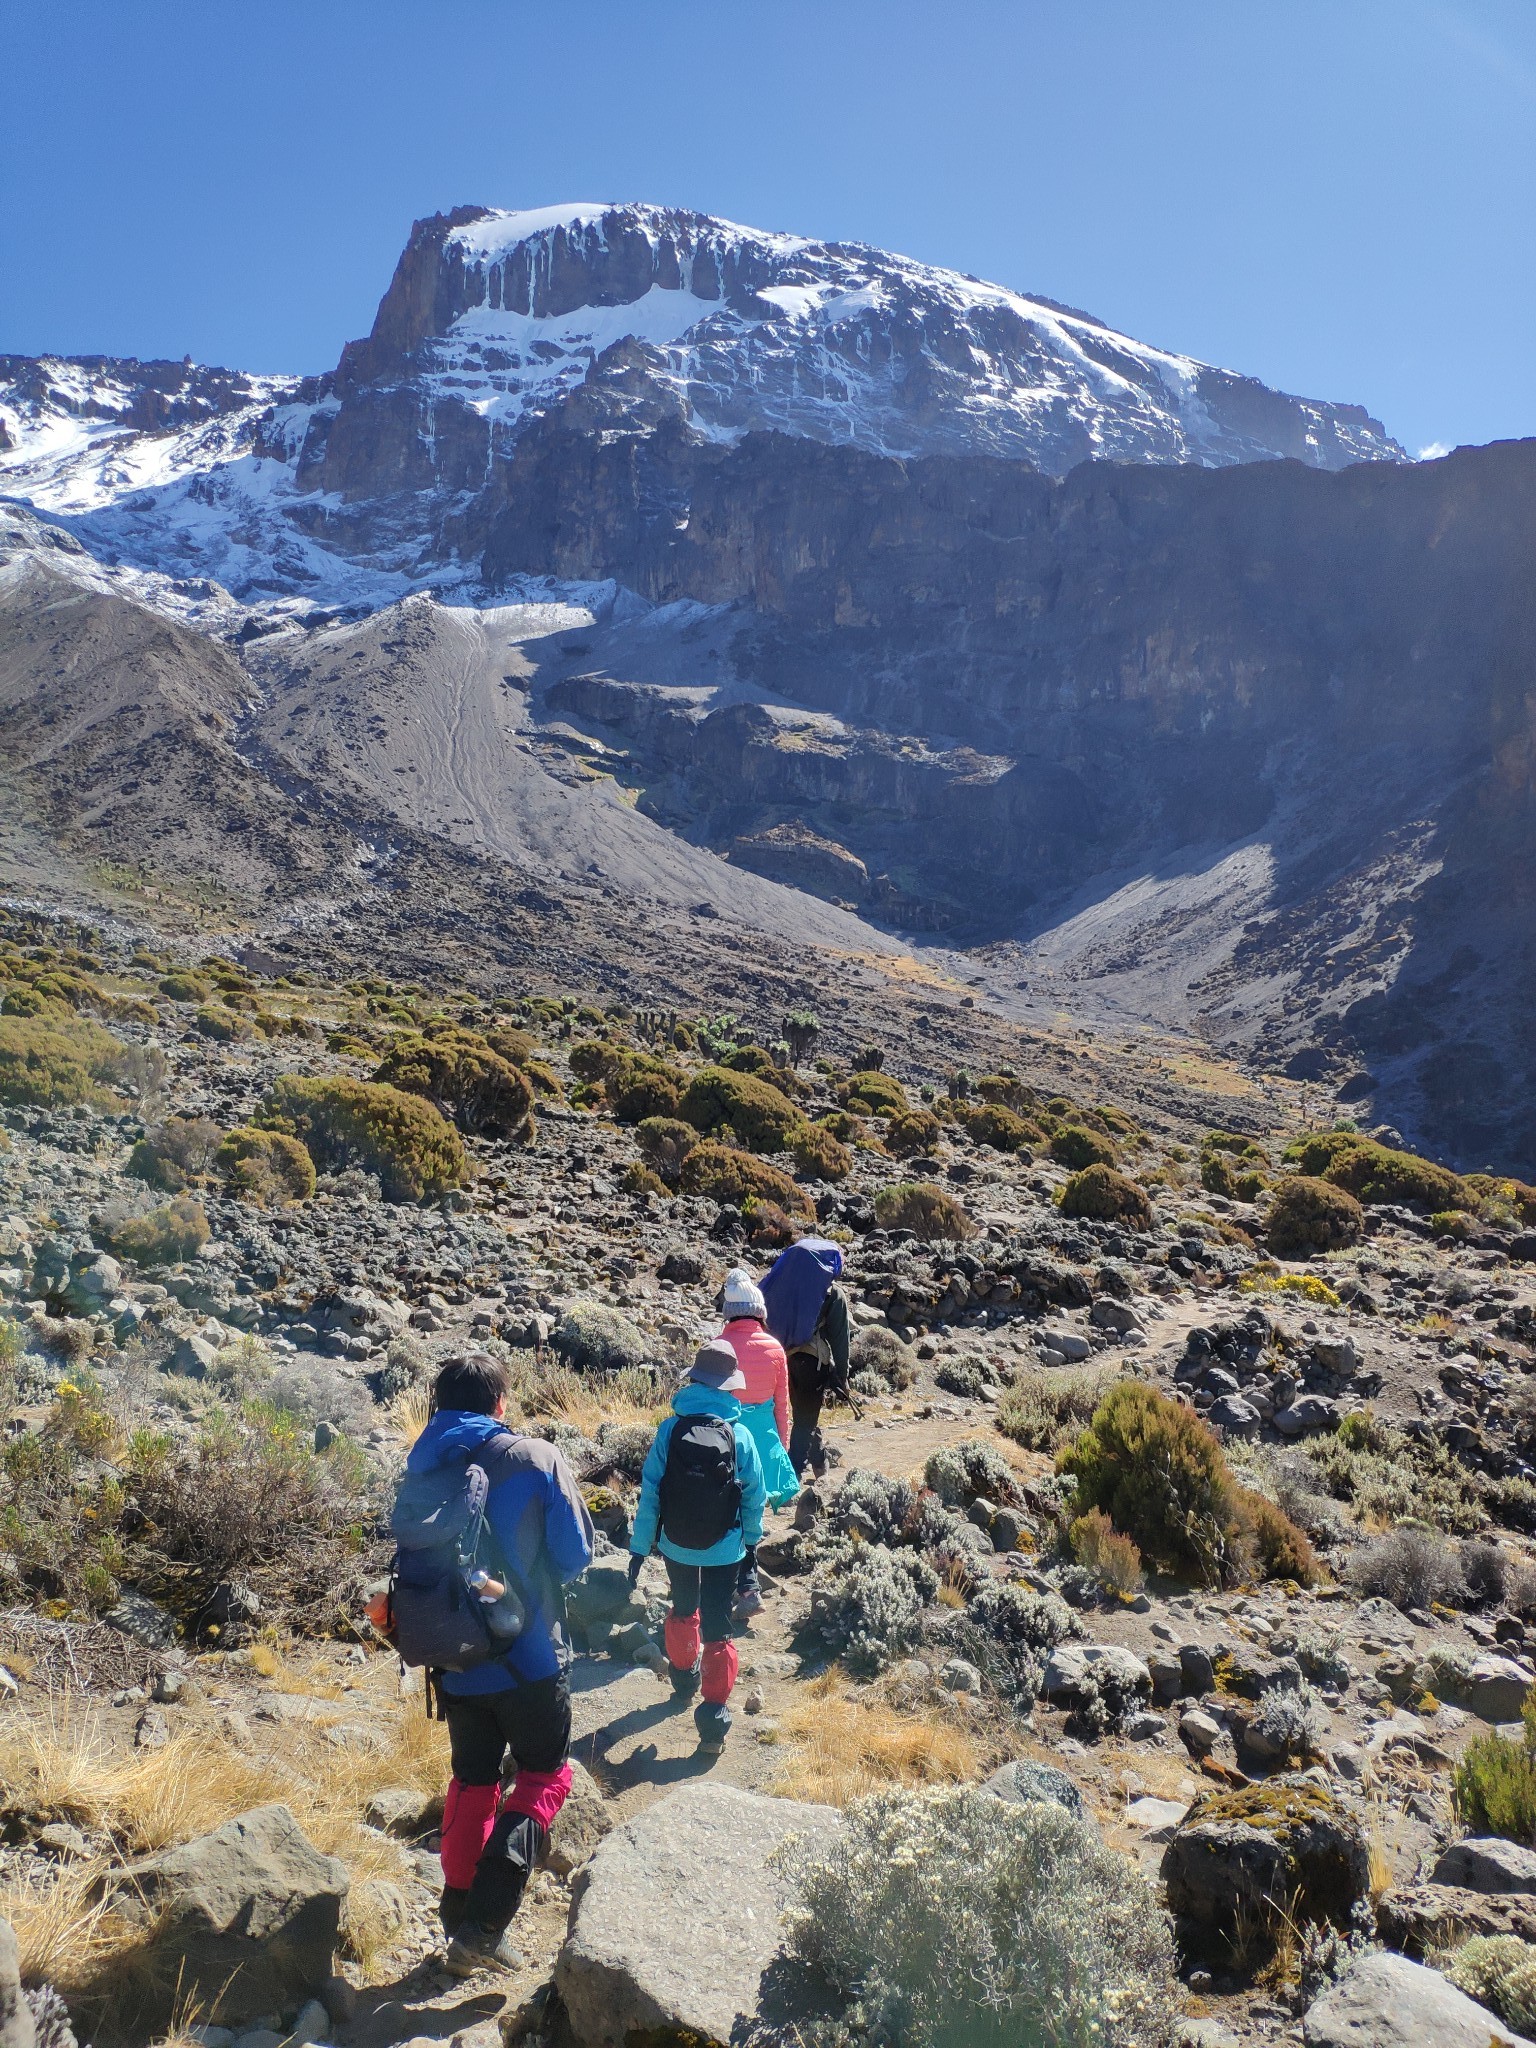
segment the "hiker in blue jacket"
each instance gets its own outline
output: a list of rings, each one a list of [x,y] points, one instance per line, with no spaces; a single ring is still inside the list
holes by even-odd
[[[702,1347],[646,1457],[631,1538],[631,1582],[637,1580],[643,1560],[657,1546],[666,1565],[672,1605],[663,1632],[676,1695],[686,1699],[703,1692],[694,1719],[704,1751],[719,1752],[732,1722],[728,1702],[738,1674],[738,1655],[731,1633],[734,1596],[741,1561],[761,1539],[767,1488],[752,1432],[743,1421],[740,1398],[747,1384],[732,1346],[717,1338]]]
[[[437,1680],[448,1723],[452,1772],[441,1831],[442,1919],[450,1940],[446,1967],[460,1977],[507,1960],[498,1950],[555,1818],[570,1790],[570,1705],[563,1587],[583,1572],[593,1556],[593,1525],[573,1476],[559,1452],[546,1442],[510,1432],[505,1422],[506,1374],[498,1362],[483,1353],[449,1361],[435,1380],[432,1417],[408,1455],[408,1471],[422,1472],[472,1459],[487,1470],[486,1519],[499,1561],[527,1610],[523,1626],[502,1655],[463,1672],[444,1671]],[[517,1768],[514,1783],[500,1799],[501,1772],[509,1750]]]

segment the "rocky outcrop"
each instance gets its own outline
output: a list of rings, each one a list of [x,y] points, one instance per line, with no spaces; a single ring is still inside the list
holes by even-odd
[[[229,2020],[248,2019],[298,2003],[321,1987],[330,1975],[349,1883],[344,1865],[314,1849],[286,1805],[260,1807],[189,1843],[127,1865],[114,1879],[113,1904],[126,1918],[142,1925],[146,1971],[160,1988],[167,2018],[174,1999],[200,1998]]]
[[[1161,1868],[1169,1906],[1188,1949],[1221,1956],[1240,1934],[1251,1941],[1273,1931],[1282,1912],[1297,1926],[1309,1921],[1345,1926],[1369,1884],[1368,1846],[1362,1823],[1325,1786],[1307,1777],[1277,1778],[1233,1792],[1216,1792],[1197,1801],[1165,1850]]]
[[[1387,1952],[1364,1958],[1309,2008],[1302,2033],[1308,2048],[1408,2048],[1408,2044],[1434,2044],[1434,2048],[1531,2048],[1530,2041],[1506,2028],[1488,2010],[1465,1995],[1434,1970]]]
[[[701,2048],[730,2043],[757,2012],[762,1981],[778,1947],[787,1881],[771,1860],[792,1835],[816,1844],[835,1833],[840,1819],[832,1809],[754,1795],[728,1786],[698,1785],[674,1791],[609,1834],[576,1880],[569,1933],[556,1964],[555,1981],[577,2048],[627,2048],[635,2041],[687,2040]]]

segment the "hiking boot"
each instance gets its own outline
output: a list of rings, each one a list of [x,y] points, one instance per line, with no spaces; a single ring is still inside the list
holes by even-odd
[[[744,1576],[739,1585],[735,1596],[734,1607],[735,1614],[740,1617],[749,1617],[763,1611],[764,1603],[757,1572],[754,1570]]]
[[[444,1961],[444,1968],[450,1976],[463,1980],[486,1970],[515,1971],[521,1967],[521,1953],[511,1945],[506,1931],[485,1927],[465,1920],[449,1943]]]
[[[718,1754],[723,1750],[732,1719],[731,1713],[727,1705],[704,1702],[695,1709],[694,1716],[701,1751],[708,1754]]]
[[[673,1693],[679,1702],[685,1702],[695,1696],[701,1683],[701,1659],[690,1667],[669,1666]]]
[[[451,1939],[457,1932],[465,1916],[465,1909],[469,1894],[468,1889],[449,1886],[445,1884],[442,1890],[439,1903],[439,1917],[445,1935]]]

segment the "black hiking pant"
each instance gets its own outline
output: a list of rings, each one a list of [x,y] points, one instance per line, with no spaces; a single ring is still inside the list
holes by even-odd
[[[826,1369],[815,1352],[795,1351],[788,1356],[788,1384],[792,1423],[788,1452],[789,1459],[797,1477],[802,1477],[808,1463],[819,1478],[828,1466],[820,1424],[821,1413],[827,1388]]]
[[[739,1568],[737,1563],[698,1567],[664,1557],[669,1583],[672,1611],[678,1621],[687,1621],[697,1614],[700,1620],[700,1638],[705,1644],[726,1640],[732,1636],[733,1608]]]
[[[572,1718],[567,1676],[562,1672],[546,1679],[520,1683],[506,1691],[470,1696],[442,1695],[447,1717],[453,1777],[443,1826],[444,1913],[492,1930],[502,1931],[515,1915],[553,1819],[569,1787],[568,1758]],[[517,1776],[497,1813],[497,1796],[510,1755]]]

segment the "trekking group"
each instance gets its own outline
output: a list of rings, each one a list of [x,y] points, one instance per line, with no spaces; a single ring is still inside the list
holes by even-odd
[[[508,1959],[504,1938],[570,1786],[571,1713],[564,1589],[588,1567],[597,1539],[578,1484],[555,1446],[516,1432],[505,1422],[507,1375],[489,1354],[450,1360],[434,1382],[431,1417],[408,1457],[391,1524],[397,1547],[390,1588],[375,1616],[407,1664],[422,1667],[448,1725],[451,1771],[441,1833],[442,1911],[450,1971],[461,1977]],[[757,1554],[766,1512],[792,1502],[805,1473],[827,1470],[820,1415],[826,1398],[847,1390],[851,1325],[838,1246],[810,1236],[783,1251],[759,1284],[740,1266],[724,1282],[722,1331],[698,1350],[647,1453],[629,1543],[631,1585],[654,1550],[665,1567],[670,1598],[663,1647],[678,1702],[692,1702],[701,1751],[719,1753],[731,1724],[729,1702],[739,1669],[734,1627],[763,1608]]]

